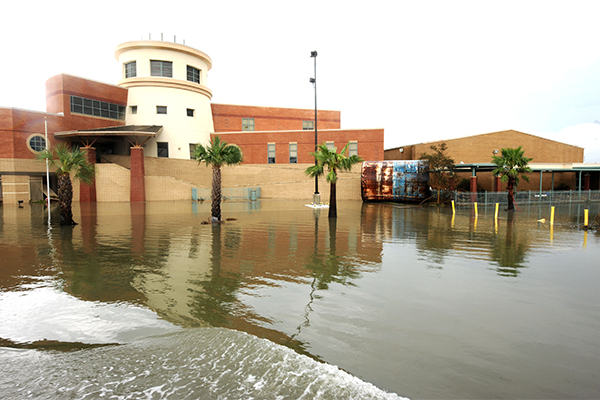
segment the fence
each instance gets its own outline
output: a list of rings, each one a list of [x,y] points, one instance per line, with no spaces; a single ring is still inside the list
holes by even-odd
[[[259,187],[254,188],[250,187],[245,187],[241,188],[221,188],[221,194],[222,200],[255,200],[261,197],[261,188]],[[192,188],[192,200],[200,200],[211,199],[212,190],[207,188]]]
[[[596,202],[600,202],[600,191],[586,190],[588,191],[569,190],[567,191],[518,191],[514,193],[515,203],[518,205],[544,204]],[[445,195],[454,200],[457,205],[471,204],[475,202],[479,204],[508,204],[508,195],[506,191],[502,192],[479,192],[475,193],[453,191],[455,192],[445,192]]]

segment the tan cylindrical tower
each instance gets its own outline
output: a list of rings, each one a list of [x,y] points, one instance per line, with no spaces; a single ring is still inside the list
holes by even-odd
[[[207,144],[214,129],[210,100],[213,94],[206,85],[208,71],[212,66],[212,61],[209,56],[198,50],[181,44],[149,40],[127,42],[118,46],[115,51],[115,58],[122,64],[123,78],[117,85],[128,89],[126,120],[127,125],[162,125],[163,129],[159,136],[148,141],[144,148],[144,155],[186,159],[190,159],[190,151],[196,143]]]

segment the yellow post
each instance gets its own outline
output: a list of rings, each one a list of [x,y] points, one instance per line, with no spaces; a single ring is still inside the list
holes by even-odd
[[[554,222],[555,208],[553,205],[551,208],[550,223],[551,227],[552,226]]]
[[[586,248],[587,246],[587,239],[588,231],[586,231],[588,230],[584,231],[584,237],[583,244],[583,248]]]
[[[588,209],[584,209],[584,226],[588,226]]]
[[[477,219],[478,213],[477,202],[474,202],[474,206],[475,216]]]
[[[454,200],[451,201],[452,207],[452,212],[454,216],[455,213],[455,204]]]
[[[451,223],[451,227],[452,229],[454,228],[455,220],[455,214],[452,215]]]
[[[495,213],[494,217],[496,221],[498,217],[499,203],[496,203],[495,206]]]

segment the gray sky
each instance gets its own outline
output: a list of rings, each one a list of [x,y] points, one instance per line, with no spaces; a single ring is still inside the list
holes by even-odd
[[[216,103],[304,108],[314,109],[314,90],[308,79],[315,73],[310,51],[317,50],[318,108],[342,111],[342,128],[385,128],[385,148],[428,141],[513,129],[584,147],[586,162],[600,162],[600,1],[369,1],[202,1],[105,1],[100,2],[62,1],[31,3],[14,1],[3,6],[3,16],[9,16],[0,27],[2,48],[0,106],[45,110],[45,81],[53,75],[65,73],[114,84],[121,78],[121,67],[114,57],[114,48],[124,41],[153,38],[179,42],[206,52],[214,61],[207,84],[214,94],[212,101]]]

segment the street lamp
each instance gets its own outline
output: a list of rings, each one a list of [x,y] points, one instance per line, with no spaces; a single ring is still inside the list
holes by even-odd
[[[47,196],[48,218],[49,223],[50,221],[50,188],[49,167],[49,162],[47,157],[46,160],[46,174],[47,192]],[[49,150],[48,132],[47,123],[47,117],[44,117],[45,129],[45,144],[46,150]]]
[[[316,72],[316,65],[317,51],[311,51],[311,58],[314,58],[314,78],[310,78],[310,82],[313,84],[315,91],[315,116],[314,121],[315,143],[315,152],[319,151],[318,150],[318,141],[317,118],[317,95]],[[315,191],[313,197],[313,204],[320,204],[320,196],[318,188],[318,176],[315,176]],[[317,165],[317,160],[315,156],[315,165]]]

